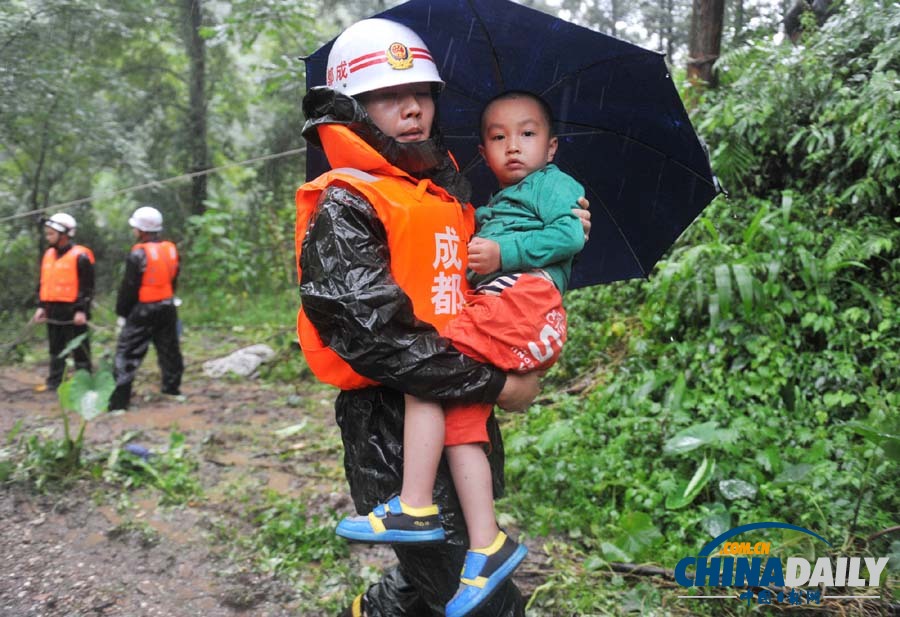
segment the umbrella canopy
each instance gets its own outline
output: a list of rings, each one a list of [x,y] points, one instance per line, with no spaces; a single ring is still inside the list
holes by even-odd
[[[693,129],[666,67],[664,56],[506,0],[413,0],[376,15],[407,25],[424,39],[446,84],[439,101],[439,121],[447,144],[473,185],[473,205],[484,204],[499,186],[478,153],[480,112],[487,100],[509,89],[531,91],[544,97],[553,111],[559,146],[554,163],[581,183],[592,206],[592,233],[572,272],[570,288],[647,276],[656,262],[716,194],[708,159]],[[330,42],[307,58],[307,87],[323,85]],[[328,168],[323,156],[309,153],[306,173],[311,179]]]

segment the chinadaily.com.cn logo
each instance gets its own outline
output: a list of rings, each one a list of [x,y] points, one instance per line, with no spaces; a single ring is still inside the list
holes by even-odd
[[[803,557],[788,557],[784,562],[781,557],[769,556],[773,544],[767,540],[731,541],[736,536],[764,529],[785,529],[804,533],[831,547],[829,542],[811,530],[780,522],[761,522],[736,527],[716,537],[702,548],[696,557],[684,557],[676,564],[674,575],[677,583],[686,588],[709,587],[731,587],[741,590],[740,594],[722,595],[679,595],[680,599],[711,600],[738,599],[751,604],[754,600],[759,604],[819,604],[828,599],[847,599],[852,598],[879,599],[880,595],[827,595],[827,588],[876,588],[888,562],[888,557],[821,557],[812,562]]]

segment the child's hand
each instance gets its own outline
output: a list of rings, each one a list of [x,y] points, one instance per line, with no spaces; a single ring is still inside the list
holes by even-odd
[[[573,209],[574,214],[579,217],[584,233],[584,241],[587,242],[589,238],[589,234],[591,229],[591,214],[588,210],[590,203],[583,195],[577,202],[578,207],[574,208]]]
[[[497,242],[477,237],[474,237],[468,245],[468,267],[478,274],[488,274],[500,270],[501,264],[500,248]]]

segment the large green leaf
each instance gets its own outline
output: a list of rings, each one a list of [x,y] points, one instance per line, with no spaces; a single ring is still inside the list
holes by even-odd
[[[71,339],[61,352],[58,354],[58,358],[64,358],[66,357],[81,345],[83,341],[87,338],[88,334],[89,333],[85,332]]]
[[[676,454],[690,451],[705,445],[714,444],[718,443],[720,438],[719,433],[718,423],[714,421],[707,422],[693,425],[681,431],[668,440],[664,446],[664,452],[668,454]]]
[[[619,525],[619,531],[616,535],[613,543],[619,550],[632,558],[636,558],[645,550],[661,539],[662,535],[650,516],[642,512],[628,512],[622,518]],[[608,553],[605,547],[603,552]]]
[[[115,381],[110,371],[99,371],[93,374],[83,369],[77,371],[73,377],[62,384],[58,390],[59,401],[63,409],[77,412],[85,421],[89,421],[108,410],[109,398],[115,388]]]
[[[900,460],[900,436],[887,427],[877,428],[859,421],[850,421],[845,423],[846,426],[856,433],[882,448],[885,452],[892,460],[896,461]]]
[[[666,508],[672,510],[679,509],[691,503],[706,485],[712,477],[715,470],[715,461],[705,457],[692,477],[686,484],[679,484],[675,492],[668,495],[666,499]]]
[[[731,522],[731,514],[723,503],[715,503],[709,507],[708,514],[701,520],[701,524],[704,530],[712,537],[717,537],[732,527]]]

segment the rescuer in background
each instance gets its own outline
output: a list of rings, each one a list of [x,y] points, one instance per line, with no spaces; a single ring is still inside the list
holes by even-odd
[[[56,213],[44,222],[44,235],[49,247],[42,257],[39,291],[39,305],[31,321],[37,323],[47,323],[50,358],[49,372],[46,381],[46,389],[56,390],[61,383],[65,370],[66,360],[59,355],[73,339],[88,332],[88,322],[90,315],[90,305],[94,291],[94,255],[90,249],[72,242],[77,226],[76,220],[70,214]],[[87,335],[72,352],[76,369],[91,370],[89,339]]]
[[[174,296],[179,267],[178,253],[174,243],[160,238],[163,225],[163,215],[153,207],[140,207],[128,221],[137,241],[127,258],[124,276],[117,298],[116,309],[122,328],[118,338],[114,364],[116,387],[110,399],[109,409],[128,409],[135,375],[152,341],[155,347],[162,376],[161,390],[163,394],[178,395],[184,368],[177,330],[177,310]]]

